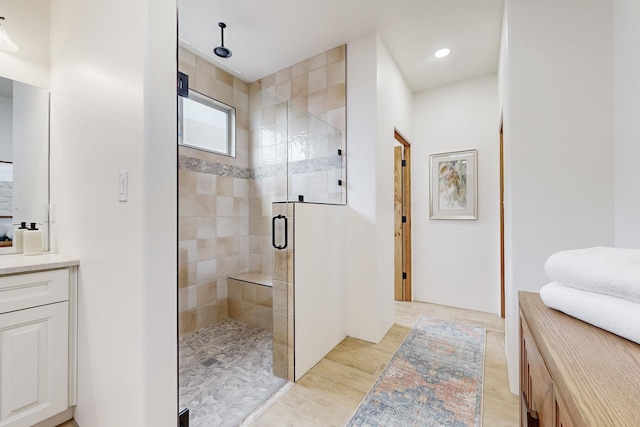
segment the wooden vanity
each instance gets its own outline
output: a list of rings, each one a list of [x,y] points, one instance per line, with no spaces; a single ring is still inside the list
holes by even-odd
[[[640,407],[637,400],[640,395],[640,345],[627,340],[545,306],[537,293],[519,292],[521,349],[520,372],[521,426],[560,427],[575,427],[588,426],[607,427],[640,426]]]
[[[77,338],[77,275],[78,261],[55,254],[46,254],[37,256],[7,255],[0,256],[0,427],[27,426],[45,427],[57,425],[73,417],[72,408],[76,404]]]

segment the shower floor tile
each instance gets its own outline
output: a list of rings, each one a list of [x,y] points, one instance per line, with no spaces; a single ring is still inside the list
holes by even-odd
[[[286,384],[286,380],[275,377],[272,373],[272,334],[231,319],[227,319],[215,325],[197,330],[182,337],[179,343],[179,367],[180,409],[188,407],[190,411],[190,427],[225,427],[237,426],[271,396]]]

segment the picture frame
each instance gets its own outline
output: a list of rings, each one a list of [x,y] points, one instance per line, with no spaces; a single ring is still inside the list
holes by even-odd
[[[477,219],[477,149],[434,154],[430,154],[430,203],[429,207],[430,213],[430,219]]]

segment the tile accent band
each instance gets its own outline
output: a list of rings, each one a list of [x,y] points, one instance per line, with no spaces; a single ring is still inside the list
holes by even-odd
[[[262,166],[252,169],[218,163],[180,155],[179,158],[179,168],[185,170],[196,172],[247,179],[258,178],[283,175],[287,173],[286,164],[282,163]],[[336,155],[322,158],[290,162],[288,173],[293,174],[341,169],[343,157]]]

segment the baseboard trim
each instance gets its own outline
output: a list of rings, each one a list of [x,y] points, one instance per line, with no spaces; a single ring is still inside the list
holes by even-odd
[[[33,425],[32,427],[55,427],[63,423],[73,419],[74,411],[74,407],[70,407],[65,411],[47,419],[38,423]],[[78,426],[77,425],[74,421],[74,425]]]

